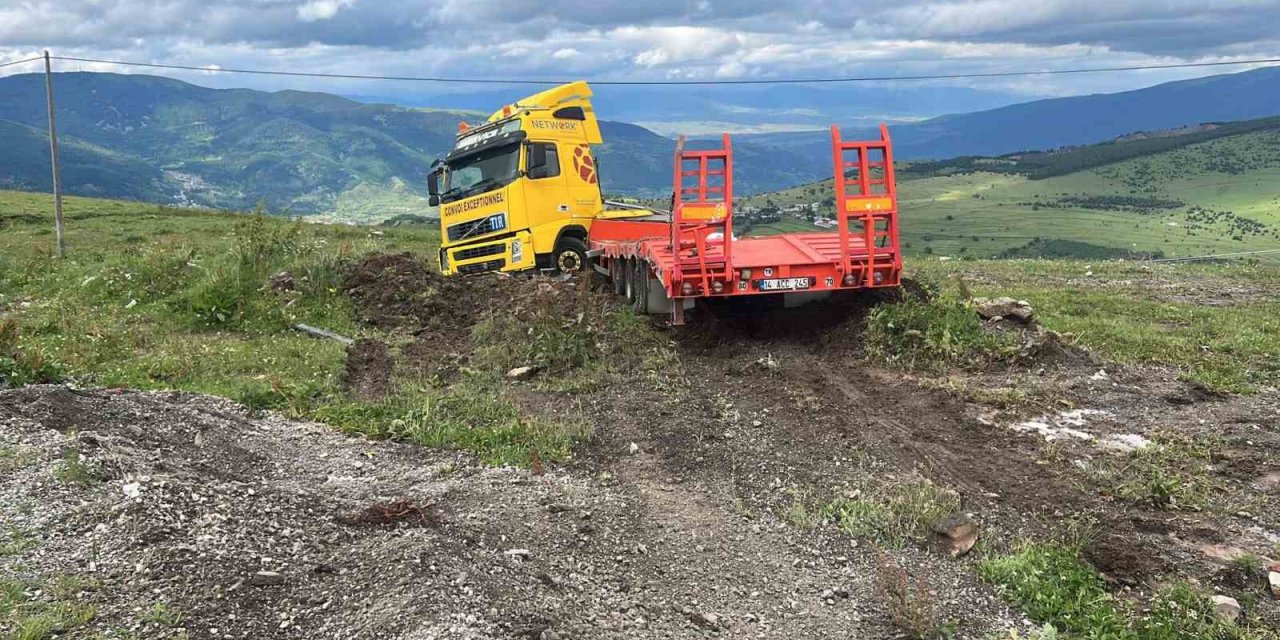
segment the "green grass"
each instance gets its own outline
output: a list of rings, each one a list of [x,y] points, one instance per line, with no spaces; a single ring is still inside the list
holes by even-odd
[[[1110,593],[1101,575],[1079,557],[1077,549],[1067,546],[1027,543],[1009,554],[986,557],[978,565],[979,577],[995,586],[1004,597],[1021,608],[1028,617],[1039,623],[1051,625],[1065,637],[1086,640],[1171,640],[1189,638],[1212,640],[1274,640],[1278,635],[1260,622],[1248,619],[1239,625],[1222,621],[1215,616],[1213,606],[1205,593],[1186,583],[1169,584],[1155,593],[1145,609]]]
[[[860,482],[856,490],[835,499],[823,507],[821,517],[851,536],[891,546],[901,546],[911,541],[922,541],[928,536],[931,524],[959,512],[961,507],[960,496],[954,490],[936,485],[920,475],[898,476],[877,476],[875,480],[868,478]]]
[[[0,635],[8,640],[44,640],[56,637],[65,637],[84,629],[94,618],[97,612],[94,607],[80,603],[79,594],[84,591],[91,591],[97,588],[96,582],[71,576],[63,576],[44,584],[28,584],[9,578],[0,578]]]
[[[589,435],[570,398],[573,392],[670,364],[671,345],[643,319],[609,305],[594,303],[568,310],[530,285],[528,301],[486,314],[458,348],[466,362],[460,375],[426,379],[396,371],[391,396],[375,401],[349,397],[340,386],[346,349],[336,342],[312,338],[290,328],[299,321],[353,336],[382,339],[396,348],[414,338],[358,325],[342,285],[344,265],[370,253],[408,251],[432,261],[438,246],[438,229],[416,225],[373,228],[298,223],[266,216],[162,209],[144,204],[77,198],[66,199],[69,254],[62,260],[51,257],[50,202],[40,194],[0,193],[0,368],[15,385],[70,376],[83,384],[144,389],[179,389],[227,396],[253,408],[320,420],[346,431],[471,451],[494,465],[566,460],[574,444]],[[566,395],[553,420],[528,414],[503,376],[509,368],[524,364],[542,368],[531,389]],[[294,291],[274,291],[267,284],[273,274],[283,271],[294,274]],[[81,482],[79,458],[64,460],[58,467],[66,482]]]
[[[431,447],[460,448],[474,452],[487,464],[528,466],[535,460],[542,462],[563,461],[572,455],[572,446],[588,437],[590,432],[585,420],[558,419],[554,420],[524,415],[498,377],[484,374],[470,374],[462,381],[441,389],[428,383],[402,382],[397,393],[382,401],[334,401],[315,408],[314,417],[343,431],[378,438],[396,438]]]
[[[161,602],[157,602],[144,611],[140,618],[142,622],[155,625],[166,628],[178,627],[185,618],[183,612],[171,606]]]
[[[1077,342],[1105,359],[1134,364],[1162,363],[1178,368],[1184,378],[1219,390],[1249,393],[1261,386],[1280,385],[1280,365],[1272,355],[1280,351],[1280,266],[1271,263],[1175,264],[1150,265],[1130,262],[1028,261],[961,261],[943,262],[918,260],[908,264],[909,276],[947,283],[946,290],[955,295],[960,280],[974,296],[1008,296],[1029,301],[1044,327],[1075,336]],[[1244,299],[1232,291],[1251,292]]]
[[[1221,481],[1215,476],[1211,466],[1215,458],[1216,444],[1212,438],[1190,438],[1171,433],[1160,433],[1153,436],[1151,445],[1131,452],[1098,458],[1089,468],[1088,475],[1101,492],[1133,503],[1173,510],[1199,511],[1211,508],[1224,512],[1232,512],[1236,509],[1220,495],[1223,489]]]
[[[65,453],[62,461],[53,468],[53,476],[61,483],[82,486],[87,486],[95,484],[101,479],[97,471],[91,464],[87,463],[79,452],[73,449],[68,449]]]
[[[879,306],[869,316],[864,340],[872,356],[909,367],[936,368],[957,365],[976,365],[1016,352],[1018,346],[1008,338],[987,331],[972,306],[963,300],[948,294],[926,301],[911,297],[897,304]]]

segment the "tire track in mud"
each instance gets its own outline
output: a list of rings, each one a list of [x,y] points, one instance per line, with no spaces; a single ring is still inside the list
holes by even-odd
[[[978,421],[970,404],[943,391],[925,388],[900,374],[868,367],[861,356],[860,333],[867,306],[857,304],[822,308],[806,317],[783,313],[771,321],[752,318],[733,326],[713,323],[682,343],[683,363],[702,388],[729,388],[766,381],[771,388],[789,388],[816,399],[817,409],[801,412],[760,393],[737,395],[741,406],[769,412],[781,437],[754,450],[738,451],[738,459],[767,456],[800,486],[831,487],[849,468],[839,462],[864,452],[882,463],[876,469],[902,473],[918,471],[939,485],[959,491],[965,511],[974,512],[988,532],[1007,540],[1031,536],[1041,539],[1064,534],[1064,521],[1095,521],[1101,533],[1086,550],[1086,556],[1111,579],[1128,584],[1143,583],[1174,562],[1166,554],[1160,521],[1165,515],[1110,503],[1086,489],[1076,470],[1043,460],[1038,439]],[[766,478],[734,477],[734,481],[758,493],[767,491]],[[778,364],[771,374],[752,367],[764,357]],[[845,314],[843,319],[828,316],[832,313]]]

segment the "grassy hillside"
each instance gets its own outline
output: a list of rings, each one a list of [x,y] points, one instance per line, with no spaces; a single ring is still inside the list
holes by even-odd
[[[1098,258],[1143,255],[1183,256],[1280,248],[1280,124],[1273,119],[1262,124],[1240,125],[1219,132],[1106,144],[1061,153],[987,159],[968,158],[957,161],[908,166],[898,172],[903,239],[908,253],[979,257],[1067,257]],[[747,200],[758,207],[770,201],[782,207],[799,202],[825,202],[832,194],[830,180]],[[1058,175],[1067,166],[1091,167]]]
[[[214,90],[162,77],[90,73],[60,73],[55,76],[61,137],[65,148],[98,150],[84,170],[64,174],[64,186],[70,193],[162,201],[173,204],[247,210],[262,200],[270,210],[305,214],[325,211],[361,217],[371,187],[376,187],[378,202],[423,212],[424,176],[431,161],[451,146],[459,114],[359,103],[326,94],[291,91]],[[43,190],[51,188],[46,159],[32,164],[24,159],[47,157],[47,143],[39,136],[25,135],[23,128],[45,129],[43,78],[27,73],[0,79],[0,115],[8,123],[0,129],[0,181],[12,188]]]
[[[65,200],[68,257],[64,262],[52,258],[51,202],[46,194],[0,192],[0,316],[18,318],[22,346],[60,373],[79,376],[95,385],[202,390],[243,400],[271,393],[271,389],[291,389],[304,396],[335,389],[345,353],[340,344],[312,339],[289,329],[291,322],[305,322],[349,333],[354,329],[349,303],[339,290],[341,261],[376,249],[432,252],[438,235],[434,230],[394,228],[374,237],[367,228],[305,224],[252,216],[165,208],[139,203],[71,197]],[[287,308],[265,285],[267,276],[286,269],[297,275],[299,299]]]

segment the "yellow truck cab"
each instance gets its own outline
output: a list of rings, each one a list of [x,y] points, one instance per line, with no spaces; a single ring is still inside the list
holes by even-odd
[[[484,125],[473,128],[461,123],[453,150],[435,164],[427,180],[432,203],[438,206],[442,229],[440,263],[444,275],[480,273],[490,271],[519,271],[537,268],[576,271],[588,266],[586,238],[592,221],[603,210],[603,199],[591,146],[602,143],[600,128],[590,101],[591,89],[581,80],[539,93],[498,109]]]

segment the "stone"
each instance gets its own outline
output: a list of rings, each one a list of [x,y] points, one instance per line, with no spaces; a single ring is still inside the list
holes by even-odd
[[[717,614],[706,612],[699,612],[690,615],[690,620],[696,625],[703,628],[714,631],[720,629],[720,620]]]
[[[250,578],[249,583],[255,586],[274,586],[283,584],[285,580],[283,575],[277,572],[269,571],[258,571]]]
[[[271,290],[278,292],[290,292],[295,290],[296,286],[295,278],[293,274],[287,271],[282,271],[269,277],[268,283]]]
[[[935,522],[931,525],[934,546],[954,558],[964,555],[975,545],[978,538],[978,525],[968,514],[956,514]]]
[[[1239,557],[1244,555],[1245,551],[1238,547],[1222,544],[1205,544],[1200,547],[1200,551],[1209,559],[1221,564],[1227,564]]]
[[[1098,440],[1098,444],[1101,448],[1123,453],[1127,453],[1145,448],[1150,445],[1150,441],[1141,435],[1137,434],[1121,434],[1104,436]]]
[[[525,380],[533,376],[537,372],[537,367],[531,366],[521,366],[509,370],[506,374],[507,379],[516,381]]]
[[[628,449],[630,454],[634,455],[640,452],[641,448],[636,442],[630,442]]]
[[[1268,581],[1271,592],[1274,599],[1280,599],[1280,570],[1272,569],[1268,574]]]
[[[973,298],[973,303],[979,316],[986,320],[999,321],[996,319],[1005,319],[1025,324],[1030,323],[1034,315],[1033,309],[1027,302],[1007,297],[1000,297],[995,299],[981,298]]]
[[[1214,606],[1215,614],[1221,619],[1228,622],[1234,622],[1238,620],[1241,614],[1241,608],[1239,602],[1234,598],[1222,595],[1215,595],[1211,597]]]

